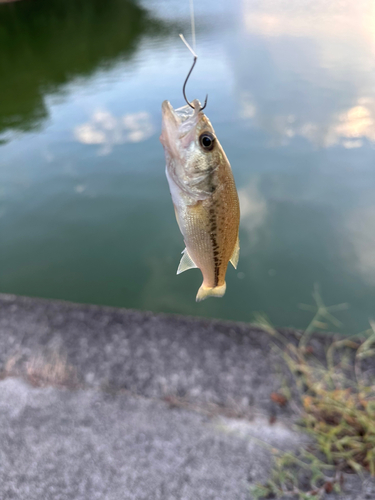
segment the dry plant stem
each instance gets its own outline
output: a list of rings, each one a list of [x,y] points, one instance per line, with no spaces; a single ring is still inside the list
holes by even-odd
[[[311,450],[300,449],[297,456],[290,453],[276,453],[275,468],[270,479],[266,485],[258,485],[253,492],[255,498],[276,498],[280,495],[301,500],[314,499],[323,499],[327,493],[334,491],[339,492],[343,483],[343,473],[351,470],[364,478],[365,471],[375,477],[375,380],[370,379],[371,373],[370,368],[364,373],[364,361],[371,357],[375,357],[375,323],[371,323],[371,330],[365,332],[367,339],[361,341],[353,337],[332,342],[326,352],[326,363],[321,363],[311,355],[311,351],[307,347],[308,341],[316,328],[326,328],[326,324],[321,320],[328,320],[336,326],[340,323],[332,316],[332,312],[346,309],[347,305],[325,306],[316,287],[313,294],[316,306],[302,306],[307,310],[314,310],[314,318],[302,336],[297,346],[289,342],[278,333],[264,316],[258,315],[258,325],[274,337],[283,347],[274,346],[282,355],[293,376],[300,392],[302,407],[300,411],[300,425],[314,440]]]

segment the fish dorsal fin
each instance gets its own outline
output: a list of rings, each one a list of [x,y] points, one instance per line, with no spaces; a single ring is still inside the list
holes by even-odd
[[[238,261],[239,260],[240,246],[239,237],[237,237],[237,239],[230,261],[234,268],[237,269]]]
[[[185,248],[182,253],[183,254],[177,271],[177,274],[179,274],[190,269],[197,268],[197,266],[191,258],[188,253],[187,249]]]

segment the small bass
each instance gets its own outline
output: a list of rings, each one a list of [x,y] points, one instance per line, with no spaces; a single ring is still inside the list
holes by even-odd
[[[177,272],[179,274],[191,268],[199,268],[203,276],[203,282],[197,293],[196,301],[201,301],[210,296],[221,297],[225,294],[226,286],[225,277],[229,261],[236,268],[238,263],[240,246],[238,236],[240,216],[239,200],[230,164],[216,136],[210,121],[201,110],[201,103],[195,99],[192,103],[193,109],[187,105],[175,110],[167,100],[162,103],[162,132],[160,140],[164,148],[166,160],[166,174],[178,224],[186,245]]]

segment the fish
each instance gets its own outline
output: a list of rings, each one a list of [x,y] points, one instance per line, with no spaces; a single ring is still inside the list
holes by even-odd
[[[162,102],[162,131],[160,139],[164,149],[166,161],[166,174],[178,225],[184,239],[185,247],[177,272],[179,274],[190,269],[199,268],[202,274],[203,281],[196,296],[196,301],[199,302],[209,297],[222,297],[226,290],[225,278],[229,261],[236,270],[239,258],[240,246],[239,238],[240,205],[231,166],[208,118],[202,111],[200,102],[196,99],[189,105],[174,109],[168,101]]]

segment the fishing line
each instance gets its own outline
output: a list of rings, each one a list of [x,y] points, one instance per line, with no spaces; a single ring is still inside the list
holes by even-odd
[[[189,101],[186,96],[185,88],[188,80],[193,70],[197,60],[198,56],[193,49],[186,40],[183,34],[179,34],[180,38],[192,54],[194,58],[194,60],[190,70],[187,76],[183,85],[183,95],[187,104],[193,109],[195,109],[193,105]],[[194,49],[196,44],[195,29],[195,24],[194,7],[193,0],[190,0],[190,11],[191,19],[192,41]],[[200,109],[201,112],[206,106],[207,104],[208,95],[206,95],[204,104]]]
[[[194,5],[194,0],[190,0],[190,12],[191,22],[192,40],[192,44],[195,52],[196,46],[195,27]]]

